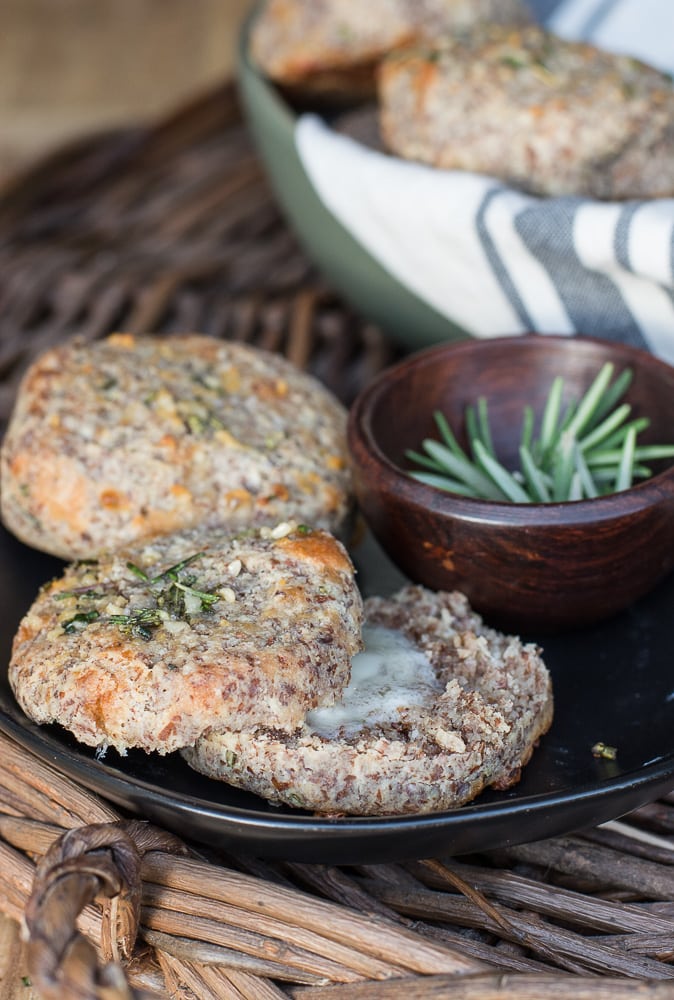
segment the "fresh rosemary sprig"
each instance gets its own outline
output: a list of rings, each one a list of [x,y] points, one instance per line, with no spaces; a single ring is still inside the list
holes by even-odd
[[[198,552],[151,578],[142,568],[131,562],[125,564],[131,573],[147,584],[154,598],[155,606],[137,608],[127,613],[101,616],[97,610],[81,611],[61,623],[64,631],[69,634],[76,633],[95,621],[117,625],[122,633],[149,640],[154,629],[160,626],[166,618],[181,619],[189,622],[195,613],[210,611],[215,603],[220,599],[220,595],[195,587],[197,576],[191,573],[180,576],[183,570],[203,556],[204,552]],[[89,589],[82,589],[56,594],[57,600],[66,597],[104,598],[107,594]]]
[[[563,406],[564,382],[558,375],[551,384],[536,437],[534,412],[530,406],[524,406],[519,448],[519,468],[506,469],[495,453],[489,419],[487,400],[483,397],[466,409],[465,420],[469,451],[461,447],[445,416],[437,410],[434,415],[440,439],[426,438],[419,451],[407,450],[406,457],[421,470],[409,474],[421,482],[466,497],[520,503],[552,503],[593,498],[627,489],[637,480],[653,474],[646,462],[674,458],[674,445],[638,445],[637,437],[650,423],[647,418],[629,419],[631,406],[621,401],[632,380],[632,369],[625,369],[613,382],[614,366],[606,362],[581,399]]]
[[[219,594],[205,591],[194,586],[197,579],[195,575],[190,573],[180,578],[179,573],[203,556],[204,552],[198,552],[174,565],[153,578],[149,578],[145,572],[133,563],[127,563],[127,568],[137,576],[148,582],[156,597],[157,608],[165,610],[172,618],[189,620],[189,616],[197,611],[209,611],[219,599]]]

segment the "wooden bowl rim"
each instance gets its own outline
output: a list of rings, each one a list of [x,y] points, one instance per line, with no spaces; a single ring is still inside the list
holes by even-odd
[[[557,526],[606,521],[657,505],[665,499],[674,500],[674,464],[626,490],[591,499],[545,503],[519,503],[468,498],[442,491],[413,479],[387,456],[380,446],[372,428],[372,413],[382,395],[396,390],[418,366],[432,364],[437,357],[479,353],[535,345],[535,349],[598,348],[633,368],[646,369],[658,377],[667,376],[674,382],[674,366],[640,348],[595,337],[532,333],[522,335],[483,339],[476,338],[436,345],[420,350],[383,370],[359,393],[349,412],[348,434],[350,449],[355,462],[359,465],[358,452],[368,457],[376,466],[385,490],[393,492],[415,507],[431,511],[436,515],[514,527],[518,525]]]

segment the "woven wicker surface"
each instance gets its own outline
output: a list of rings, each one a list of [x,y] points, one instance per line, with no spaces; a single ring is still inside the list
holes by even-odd
[[[371,375],[394,357],[394,349],[378,330],[352,314],[318,278],[282,220],[242,124],[233,89],[224,87],[151,130],[136,129],[103,136],[67,149],[0,188],[0,421],[6,421],[21,372],[36,353],[68,334],[96,338],[116,329],[145,333],[194,330],[283,352],[301,367],[313,371],[347,403]]]
[[[0,736],[0,907],[8,919],[0,922],[0,997],[119,998],[150,993],[181,998],[382,998],[568,998],[674,997],[674,796],[641,809],[621,823],[569,837],[468,858],[349,868],[263,862],[216,853],[127,818]],[[0,420],[6,421],[20,374],[37,351],[69,334],[99,337],[115,328],[146,332],[194,329],[279,350],[320,377],[348,403],[363,384],[398,353],[381,333],[351,313],[313,271],[281,219],[244,130],[234,94],[226,87],[154,129],[125,131],[95,138],[57,155],[0,191]],[[28,948],[20,947],[16,922],[25,919],[31,933]],[[79,911],[79,927],[94,946],[74,932]]]
[[[344,868],[259,861],[181,844],[172,835],[139,822],[125,822],[111,807],[0,736],[0,895],[6,915],[18,921],[25,916],[31,936],[27,952],[8,957],[7,996],[27,995],[20,976],[28,975],[42,997],[127,997],[121,966],[132,989],[179,997],[220,998],[342,1000],[420,1000],[427,997],[492,998],[603,998],[674,997],[674,849],[674,797],[640,809],[629,820],[573,837],[557,838],[478,857]],[[77,937],[73,926],[81,909],[80,929],[95,945]]]

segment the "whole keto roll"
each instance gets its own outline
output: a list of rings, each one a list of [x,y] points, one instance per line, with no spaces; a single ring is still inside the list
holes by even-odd
[[[73,340],[49,350],[34,362],[23,379],[1,454],[1,500],[4,525],[26,543],[66,559],[87,558],[158,535],[204,524],[209,528],[272,525],[291,518],[337,532],[351,511],[350,478],[345,436],[346,410],[323,385],[276,354],[202,335],[145,337],[117,334],[91,344]]]
[[[378,79],[382,136],[391,153],[445,169],[472,171],[497,177],[508,184],[542,196],[580,196],[612,200],[670,197],[674,192],[674,90],[668,76],[630,57],[602,51],[589,44],[566,41],[535,26],[511,29],[490,25],[459,36],[447,36],[435,44],[393,54],[381,65]]]

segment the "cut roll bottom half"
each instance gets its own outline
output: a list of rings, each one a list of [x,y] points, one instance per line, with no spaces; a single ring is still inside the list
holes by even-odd
[[[390,598],[371,597],[365,602],[364,651],[354,656],[350,681],[337,705],[308,712],[301,727],[291,734],[264,728],[246,732],[212,731],[182,753],[193,768],[209,776],[255,793],[270,801],[329,815],[385,815],[445,811],[470,801],[488,786],[504,790],[517,782],[538,741],[551,725],[553,712],[551,679],[537,647],[486,627],[461,593],[435,593],[418,586],[407,586]]]

